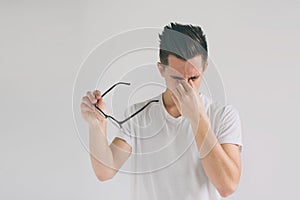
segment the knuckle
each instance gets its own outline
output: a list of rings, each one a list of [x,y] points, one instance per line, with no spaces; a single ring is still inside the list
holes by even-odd
[[[88,96],[83,96],[82,99],[82,101],[85,101],[87,97]]]
[[[84,110],[88,107],[83,103],[80,105],[81,111],[86,111]]]
[[[93,94],[94,94],[95,97],[100,97],[101,99],[101,92],[99,90],[95,90]]]
[[[91,104],[91,100],[87,97],[85,96],[83,100],[84,103],[87,104]]]

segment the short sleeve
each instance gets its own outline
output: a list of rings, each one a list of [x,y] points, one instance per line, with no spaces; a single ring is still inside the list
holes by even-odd
[[[242,135],[241,122],[238,110],[231,105],[227,105],[223,107],[220,118],[220,122],[217,134],[216,134],[220,144],[228,143],[235,144],[239,145],[240,149],[241,152],[242,150]]]
[[[118,137],[124,140],[132,147],[133,145],[132,138],[130,132],[131,134],[131,129],[130,120],[126,121],[123,125],[122,123],[122,129],[119,129],[118,134],[117,132],[116,137]],[[124,119],[129,116],[129,107],[126,109],[125,110],[123,114],[123,119]]]

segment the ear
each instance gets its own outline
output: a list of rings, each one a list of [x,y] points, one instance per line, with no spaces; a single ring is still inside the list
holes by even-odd
[[[204,65],[203,72],[207,69],[208,65],[208,61],[205,61]]]
[[[157,62],[157,66],[162,77],[165,77],[165,73],[164,75],[165,71],[165,70],[160,62]]]

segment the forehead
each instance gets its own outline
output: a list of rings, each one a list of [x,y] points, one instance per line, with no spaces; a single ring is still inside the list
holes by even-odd
[[[168,65],[173,68],[177,71],[183,74],[198,74],[201,69],[203,66],[203,60],[201,55],[198,55],[192,58],[185,61],[185,60],[180,59],[173,55],[169,55],[168,58]]]

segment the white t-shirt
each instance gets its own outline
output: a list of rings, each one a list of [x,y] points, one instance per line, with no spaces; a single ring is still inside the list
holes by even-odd
[[[117,135],[125,140],[131,145],[133,150],[130,156],[126,162],[130,162],[130,169],[125,169],[125,171],[130,171],[132,178],[131,190],[132,200],[163,200],[168,199],[177,200],[193,200],[197,199],[206,200],[216,200],[221,198],[218,192],[207,176],[202,166],[201,161],[192,130],[189,121],[182,116],[175,118],[168,113],[163,105],[162,94],[150,99],[151,100],[156,99],[160,101],[156,103],[151,103],[148,107],[123,125],[123,131]],[[241,125],[239,115],[237,110],[232,105],[219,105],[203,94],[200,94],[204,108],[210,120],[213,129],[220,144],[228,143],[237,144],[242,150]],[[148,102],[148,100],[131,106],[125,111],[125,117],[129,116]]]

